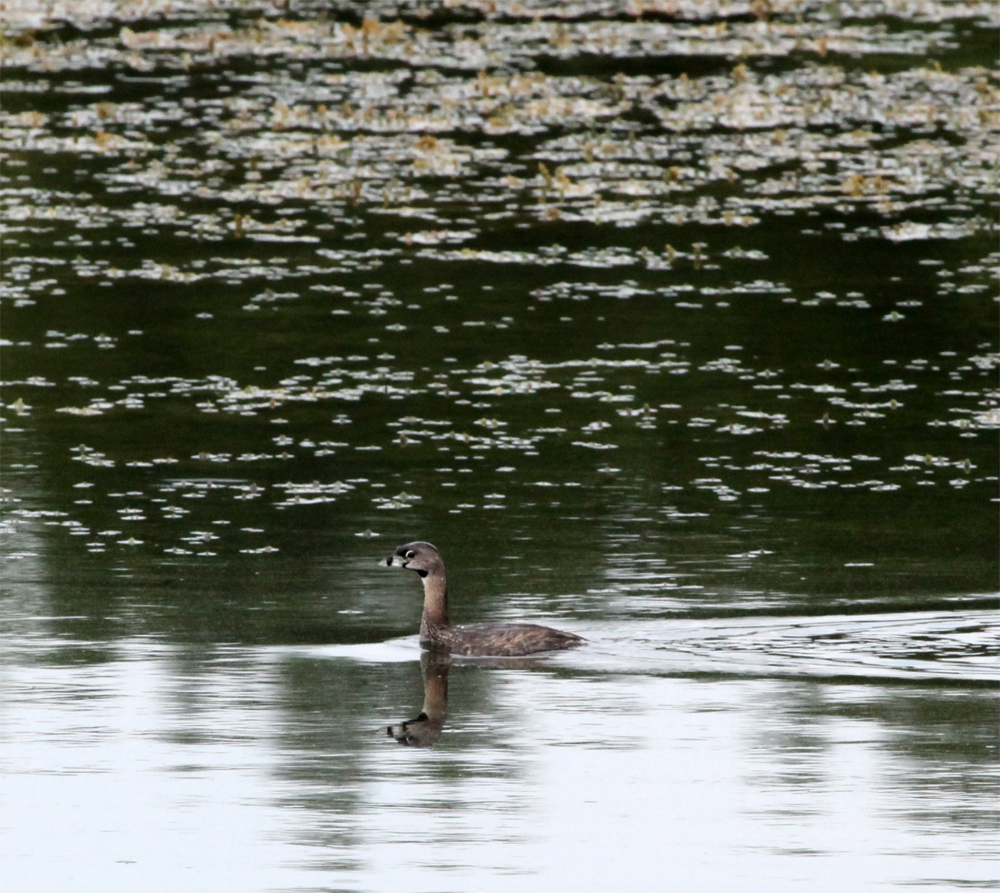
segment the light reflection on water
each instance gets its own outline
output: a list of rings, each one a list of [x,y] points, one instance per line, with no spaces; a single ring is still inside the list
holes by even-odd
[[[72,877],[75,890],[260,890],[501,889],[515,877],[525,889],[658,890],[670,872],[686,889],[708,889],[749,878],[774,890],[796,889],[802,876],[817,890],[863,889],[936,880],[943,887],[987,883],[994,873],[996,753],[993,691],[975,687],[996,665],[979,663],[997,640],[982,612],[885,617],[658,623],[595,631],[593,643],[575,652],[521,661],[454,661],[425,692],[413,638],[381,645],[308,647],[166,646],[147,639],[125,639],[110,649],[10,640],[4,699],[5,873],[11,890],[56,890]],[[444,727],[430,750],[400,748],[385,728],[423,710],[438,711]],[[935,656],[907,654],[913,644],[927,644]]]

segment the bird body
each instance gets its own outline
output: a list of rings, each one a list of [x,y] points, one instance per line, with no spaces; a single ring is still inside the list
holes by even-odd
[[[401,567],[416,572],[422,579],[424,591],[423,613],[420,626],[420,641],[423,648],[461,655],[488,656],[519,656],[569,648],[583,644],[586,640],[574,634],[535,624],[509,623],[486,623],[453,627],[449,620],[447,578],[444,563],[439,551],[431,543],[416,541],[401,546],[380,563],[386,566]]]

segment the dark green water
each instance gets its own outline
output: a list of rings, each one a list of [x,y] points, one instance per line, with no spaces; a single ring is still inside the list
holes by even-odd
[[[997,10],[973,1],[883,20],[869,4],[803,6],[801,18],[759,5],[729,12],[710,4],[620,12],[613,4],[428,4],[429,17],[407,4],[264,7],[189,2],[131,12],[82,5],[65,21],[25,3],[6,22],[3,96],[2,402],[5,853],[16,890],[497,890],[514,879],[526,889],[659,890],[667,867],[682,889],[859,890],[914,884],[945,890],[995,886],[997,501]],[[520,665],[455,664],[420,682],[418,580],[376,566],[396,545],[417,538],[437,543],[449,564],[455,620],[541,619],[588,637],[585,649]],[[432,750],[398,749],[384,729],[417,713],[445,711]]]

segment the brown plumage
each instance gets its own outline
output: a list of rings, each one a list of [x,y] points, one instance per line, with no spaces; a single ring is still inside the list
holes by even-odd
[[[493,656],[517,656],[575,647],[587,641],[577,635],[534,624],[491,623],[462,626],[451,626],[448,613],[447,579],[444,563],[438,550],[430,543],[419,541],[403,545],[381,563],[386,566],[396,566],[415,571],[422,579],[424,590],[424,604],[420,630],[420,640],[423,647],[460,655]]]

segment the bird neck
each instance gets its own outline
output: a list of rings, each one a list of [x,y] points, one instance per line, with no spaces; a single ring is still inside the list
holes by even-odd
[[[443,571],[434,571],[423,578],[424,594],[423,614],[421,624],[421,635],[424,636],[432,630],[449,626],[447,586],[446,576]]]

